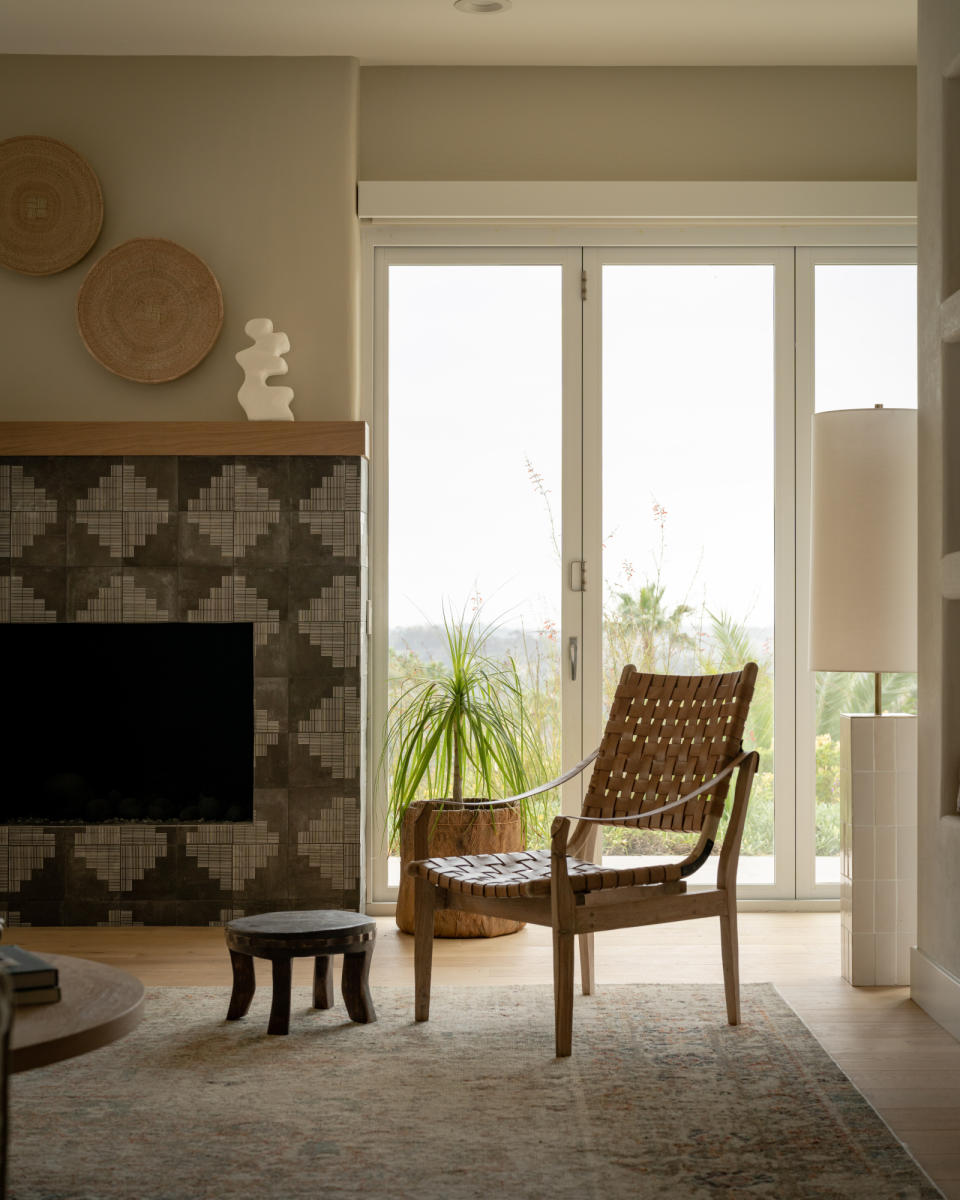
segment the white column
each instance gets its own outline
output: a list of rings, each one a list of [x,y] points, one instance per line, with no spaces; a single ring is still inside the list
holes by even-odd
[[[841,736],[841,969],[844,979],[856,986],[908,985],[910,952],[916,941],[917,881],[917,724],[915,716],[893,715],[844,715]]]

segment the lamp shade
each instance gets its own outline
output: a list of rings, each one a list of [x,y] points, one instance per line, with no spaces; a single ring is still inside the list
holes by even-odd
[[[876,672],[916,671],[917,664],[917,411],[910,409],[867,408],[821,412],[813,417],[810,665],[813,670]]]

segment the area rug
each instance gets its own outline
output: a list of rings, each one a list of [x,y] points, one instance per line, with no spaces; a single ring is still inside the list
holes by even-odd
[[[801,1200],[908,1200],[941,1196],[872,1109],[769,984],[743,987],[743,1025],[727,1026],[721,987],[705,986],[611,986],[575,1001],[573,1057],[554,1059],[550,988],[435,988],[430,1023],[414,1024],[411,989],[373,988],[379,1022],[365,1026],[350,1024],[342,1007],[315,1013],[307,989],[295,989],[289,1036],[266,1035],[270,988],[259,990],[246,1019],[226,1024],[228,988],[151,988],[142,1026],[120,1042],[83,1057],[12,1077],[9,1194],[12,1200],[311,1200],[326,1197],[453,1200],[613,1200],[651,1197]]]

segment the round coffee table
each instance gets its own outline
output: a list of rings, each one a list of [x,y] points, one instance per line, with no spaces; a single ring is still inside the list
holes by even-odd
[[[376,920],[357,913],[332,910],[269,913],[236,919],[227,924],[225,931],[233,972],[233,989],[226,1020],[237,1020],[247,1013],[255,991],[254,957],[266,958],[272,962],[273,994],[268,1029],[268,1034],[285,1035],[289,1031],[291,964],[293,957],[315,957],[313,1002],[316,1009],[329,1009],[333,1002],[332,957],[340,953],[344,957],[341,984],[342,995],[351,1021],[367,1024],[377,1019],[369,990],[368,979],[376,935]]]
[[[144,985],[129,973],[99,962],[44,952],[43,957],[58,970],[62,999],[55,1003],[16,1008],[10,1042],[9,1071],[15,1072],[25,1071],[91,1051],[123,1037],[138,1024],[142,1015],[144,996]]]

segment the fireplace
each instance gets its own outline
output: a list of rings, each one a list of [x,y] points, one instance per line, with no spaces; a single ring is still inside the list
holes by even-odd
[[[7,748],[0,802],[0,823],[215,822],[250,821],[253,817],[254,702],[253,624],[71,624],[0,625],[0,657],[9,685],[0,690],[0,725]]]
[[[0,913],[11,925],[222,924],[236,916],[298,908],[358,908],[362,891],[361,808],[364,778],[367,437],[361,423],[239,422],[0,423],[0,674],[4,682],[3,753],[0,769]],[[111,752],[148,734],[149,749],[136,749],[126,777],[102,776],[80,764],[79,750],[108,743]],[[150,695],[180,639],[197,638],[170,674],[168,701]],[[229,675],[213,640],[223,634],[243,679]],[[85,645],[88,660],[60,669],[61,648]],[[134,776],[138,759],[149,758],[160,776]],[[28,738],[32,739],[11,774],[11,746]],[[46,781],[43,806],[35,807],[40,772]],[[200,757],[178,762],[184,742]],[[98,717],[109,703],[114,716]]]

